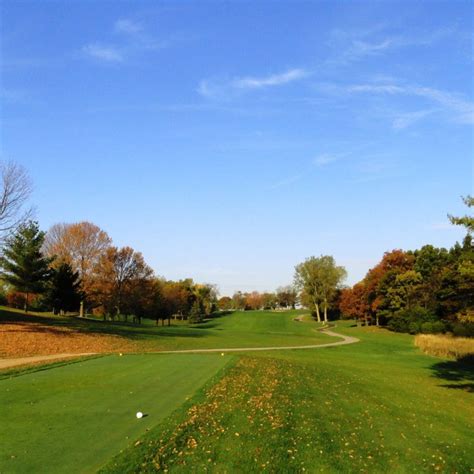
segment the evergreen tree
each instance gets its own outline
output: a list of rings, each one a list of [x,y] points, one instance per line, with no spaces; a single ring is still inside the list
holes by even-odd
[[[202,321],[202,316],[203,310],[202,312],[202,307],[198,299],[196,299],[193,304],[190,311],[189,316],[189,323],[191,324],[198,323]]]
[[[6,241],[0,262],[3,269],[2,276],[4,281],[14,287],[17,291],[25,293],[25,312],[28,312],[28,298],[30,293],[42,293],[45,291],[46,283],[50,275],[49,266],[52,260],[42,255],[41,248],[44,241],[45,233],[39,230],[38,222],[29,221],[19,227],[17,231],[10,237]]]
[[[65,311],[71,311],[78,310],[83,295],[80,289],[81,283],[78,272],[74,272],[73,268],[68,263],[63,263],[57,268],[51,271],[51,278],[47,287],[46,294],[46,303],[52,307],[55,314]]]

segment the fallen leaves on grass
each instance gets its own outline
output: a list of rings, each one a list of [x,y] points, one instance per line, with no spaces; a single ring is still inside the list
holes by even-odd
[[[97,353],[125,351],[135,350],[135,345],[121,336],[101,334],[86,334],[67,327],[52,326],[33,321],[29,322],[1,323],[0,328],[0,357],[25,357],[37,355],[49,355],[67,353],[78,353],[93,352]]]

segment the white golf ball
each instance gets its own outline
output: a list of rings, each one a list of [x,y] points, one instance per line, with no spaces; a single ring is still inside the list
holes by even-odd
[[[143,417],[143,413],[139,411],[139,412],[136,413],[136,418],[139,419]]]

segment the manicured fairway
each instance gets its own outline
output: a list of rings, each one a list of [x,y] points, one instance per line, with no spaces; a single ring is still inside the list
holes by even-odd
[[[62,317],[31,317],[30,321],[23,315],[18,316],[15,312],[0,310],[0,321],[20,317],[25,338],[31,336],[32,328],[28,323],[32,321],[40,321],[42,325],[37,334],[38,338],[66,330],[68,335],[73,337],[68,341],[71,345],[75,344],[74,336],[110,336],[114,338],[114,349],[94,349],[90,350],[88,344],[83,344],[78,352],[105,352],[117,351],[122,340],[124,352],[139,352],[169,350],[243,347],[309,345],[337,341],[338,339],[317,332],[318,325],[313,322],[296,322],[295,318],[306,313],[301,311],[276,312],[268,311],[247,311],[215,316],[203,323],[190,325],[186,322],[173,320],[171,326],[156,326],[154,321],[146,320],[140,326],[131,323],[90,320]],[[62,333],[62,352],[68,352],[67,341]],[[0,355],[2,351],[1,326],[0,325]],[[13,333],[18,335],[18,327],[13,325]],[[46,346],[40,354],[48,354]],[[16,344],[21,344],[20,338]]]
[[[93,472],[112,457],[172,412],[231,360],[231,356],[206,355],[114,355],[21,375],[11,378],[0,380],[0,472],[38,473],[43,472]],[[138,410],[149,415],[139,421],[134,417]]]
[[[452,361],[445,361],[420,354],[414,346],[412,336],[396,334],[375,328],[351,328],[347,322],[338,325],[340,332],[360,338],[360,343],[327,349],[253,353],[244,356],[217,382],[198,395],[176,414],[145,436],[141,446],[125,452],[108,465],[107,472],[151,472],[158,469],[173,472],[371,472],[448,472],[469,473],[474,467],[473,437],[474,424],[473,367]]]
[[[216,348],[275,346],[306,345],[337,341],[338,339],[317,332],[318,325],[314,322],[308,323],[298,322],[294,319],[303,313],[299,311],[278,312],[266,311],[241,311],[213,318],[203,323],[190,326],[179,325],[170,327],[162,327],[146,326],[135,331],[147,331],[147,335],[143,342],[143,347],[147,350],[168,350]]]

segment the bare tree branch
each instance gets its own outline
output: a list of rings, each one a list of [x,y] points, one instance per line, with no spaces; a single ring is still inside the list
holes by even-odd
[[[10,161],[8,162],[0,162],[0,240],[3,240],[21,224],[32,217],[34,209],[25,207],[32,191],[32,183],[26,170],[19,164]]]

